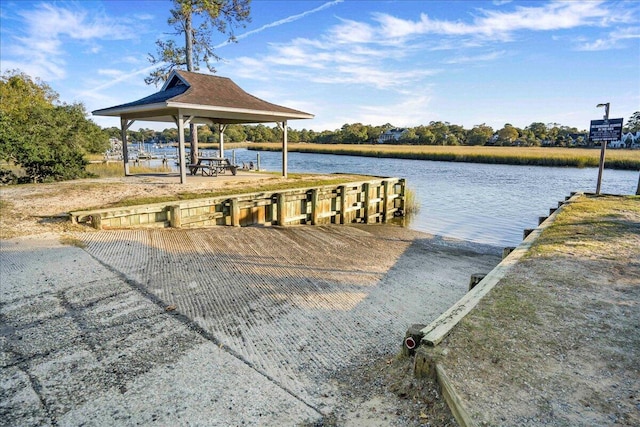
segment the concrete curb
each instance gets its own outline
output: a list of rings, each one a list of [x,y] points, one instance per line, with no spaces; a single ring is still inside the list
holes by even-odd
[[[421,343],[425,345],[418,349],[414,362],[414,373],[416,377],[431,376],[440,387],[444,398],[458,424],[462,427],[473,427],[477,426],[456,390],[439,360],[446,356],[446,350],[437,349],[435,348],[451,331],[496,285],[506,274],[529,250],[533,244],[545,229],[551,226],[564,205],[572,202],[581,197],[584,193],[573,193],[566,200],[558,203],[558,208],[551,208],[549,216],[540,218],[538,227],[532,230],[525,230],[524,239],[519,246],[514,249],[488,274],[455,304],[429,325],[420,331],[423,335]]]

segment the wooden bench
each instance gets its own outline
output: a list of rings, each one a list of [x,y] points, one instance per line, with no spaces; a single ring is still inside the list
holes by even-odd
[[[192,175],[196,175],[199,169],[202,176],[217,176],[218,172],[218,168],[207,163],[200,163],[196,164],[189,164],[187,165]]]
[[[232,174],[234,177],[237,173],[238,167],[237,165],[232,165],[229,159],[224,158],[219,164],[217,168],[217,173],[219,173],[224,174],[226,170],[230,170]]]

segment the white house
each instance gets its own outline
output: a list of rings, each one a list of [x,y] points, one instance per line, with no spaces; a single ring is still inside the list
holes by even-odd
[[[627,148],[640,148],[640,131],[635,132],[637,133],[633,133],[629,132],[622,135],[620,142],[623,145],[619,148],[629,147]]]
[[[401,128],[393,128],[395,129],[390,129],[381,134],[378,139],[378,143],[382,144],[386,143],[390,143],[397,142],[401,138],[403,134],[407,132],[407,129]]]

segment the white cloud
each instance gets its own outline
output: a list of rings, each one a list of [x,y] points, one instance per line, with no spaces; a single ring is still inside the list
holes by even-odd
[[[578,41],[578,50],[585,51],[594,51],[614,49],[623,47],[623,42],[629,40],[640,39],[640,27],[632,27],[630,28],[625,28],[608,33],[604,38],[600,38],[589,42],[582,40]]]
[[[553,2],[540,6],[518,6],[512,11],[478,10],[479,15],[470,22],[438,20],[430,18],[427,14],[421,14],[419,20],[402,19],[386,14],[379,13],[373,15],[375,21],[379,23],[381,27],[380,34],[398,38],[414,37],[427,34],[434,34],[448,36],[470,36],[498,40],[510,40],[515,32],[524,30],[537,31],[567,29],[583,26],[599,26],[613,22],[622,22],[629,21],[629,17],[623,14],[618,15],[614,8],[606,7],[602,1],[579,2]]]
[[[19,12],[18,16],[22,23],[23,33],[13,35],[13,40],[6,52],[10,58],[3,58],[3,70],[10,63],[33,76],[47,81],[60,79],[66,77],[66,62],[64,58],[66,51],[69,47],[67,41],[78,41],[86,44],[84,51],[88,53],[97,53],[101,48],[95,41],[102,40],[122,40],[138,37],[137,32],[131,30],[130,23],[118,22],[100,14],[91,15],[87,10],[83,9],[78,4],[74,4],[75,8],[59,6],[55,4],[42,3],[33,8]]]
[[[449,64],[474,63],[492,61],[502,58],[506,55],[506,51],[502,50],[503,51],[496,51],[484,54],[479,55],[465,56],[460,56],[448,59],[443,62]]]
[[[333,43],[340,45],[346,44],[349,45],[356,43],[360,44],[376,42],[378,39],[378,33],[373,27],[366,23],[341,19],[341,24],[333,27],[329,30],[327,38]]]

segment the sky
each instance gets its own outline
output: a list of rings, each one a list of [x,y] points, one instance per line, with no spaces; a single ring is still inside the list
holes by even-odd
[[[222,60],[213,64],[217,75],[231,78],[244,90],[267,101],[314,114],[315,119],[288,121],[293,129],[336,130],[346,123],[412,127],[439,120],[469,128],[483,123],[499,131],[507,122],[522,129],[535,121],[588,129],[590,120],[601,119],[605,111],[596,105],[610,102],[610,117],[627,119],[640,108],[640,1],[483,1],[337,0],[333,1],[253,0],[251,4],[251,22],[234,30],[237,42],[228,44],[223,34],[216,34],[212,42]],[[16,68],[47,83],[65,103],[82,102],[88,112],[136,100],[160,90],[143,82],[153,68],[147,54],[156,52],[155,40],[174,38],[167,22],[173,4],[168,0],[139,0],[31,1],[2,0],[0,4],[0,66],[3,73]],[[120,126],[117,118],[90,116],[100,127]],[[135,122],[134,128],[165,129],[167,123]],[[205,65],[199,71],[209,73]]]

